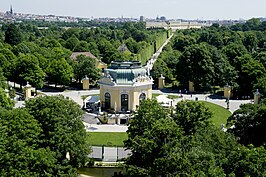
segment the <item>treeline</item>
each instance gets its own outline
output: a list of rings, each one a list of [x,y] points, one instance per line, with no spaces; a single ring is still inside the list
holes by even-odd
[[[227,84],[233,87],[235,97],[252,96],[255,89],[259,89],[265,96],[266,91],[265,89],[266,71],[265,73],[266,62],[265,58],[266,54],[266,33],[265,22],[262,22],[258,19],[252,19],[243,24],[239,24],[229,27],[221,26],[214,24],[208,28],[183,30],[181,31],[177,31],[172,41],[165,48],[159,60],[156,62],[154,67],[158,69],[153,72],[156,73],[163,73],[169,83],[174,80],[179,82],[181,87],[186,88],[189,81],[192,81],[197,91],[202,91],[211,90],[214,86],[218,86],[222,87]]]
[[[158,48],[166,38],[169,32],[162,29],[154,30],[146,30],[144,23],[136,23],[132,22],[122,23],[114,23],[104,26],[89,28],[78,27],[68,28],[63,28],[54,24],[48,26],[48,28],[40,28],[30,22],[24,22],[17,24],[13,23],[9,24],[3,24],[0,34],[0,67],[2,68],[4,75],[9,81],[13,81],[24,85],[27,81],[35,87],[42,88],[45,82],[51,83],[57,85],[69,85],[74,78],[78,82],[87,75],[93,81],[100,79],[100,71],[95,66],[95,61],[83,56],[74,61],[69,56],[74,52],[90,52],[99,59],[108,64],[112,61],[125,60],[123,61],[136,60],[141,61],[143,65]],[[119,50],[123,43],[127,46],[127,50]]]

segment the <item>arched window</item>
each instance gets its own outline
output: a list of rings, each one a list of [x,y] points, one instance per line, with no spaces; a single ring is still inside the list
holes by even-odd
[[[105,94],[105,108],[108,109],[110,108],[111,102],[111,96],[108,92],[106,93]]]
[[[139,102],[141,102],[141,101],[146,99],[146,94],[145,93],[141,93],[139,97]]]
[[[121,111],[128,111],[128,94],[121,94]]]

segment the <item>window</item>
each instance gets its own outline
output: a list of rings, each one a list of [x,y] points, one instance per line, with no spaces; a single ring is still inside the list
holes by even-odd
[[[105,93],[105,108],[108,109],[110,108],[111,102],[111,97],[109,93]]]
[[[146,94],[145,93],[141,93],[139,97],[139,103],[141,103],[141,101],[146,99]]]
[[[121,111],[128,111],[128,94],[121,94]]]

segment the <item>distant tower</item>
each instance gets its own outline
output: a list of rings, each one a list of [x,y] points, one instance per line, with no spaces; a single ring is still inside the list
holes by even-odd
[[[144,16],[140,16],[140,22],[143,22],[144,20]]]
[[[12,4],[10,7],[10,13],[12,16],[13,13]]]

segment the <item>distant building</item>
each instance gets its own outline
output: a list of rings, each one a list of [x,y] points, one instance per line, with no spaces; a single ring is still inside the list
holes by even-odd
[[[145,20],[144,16],[140,16],[140,22],[144,22]]]
[[[8,12],[7,10],[4,16],[7,18],[12,18],[14,14],[13,9],[11,4],[10,9]]]
[[[89,52],[73,52],[70,57],[71,59],[76,60],[78,56],[83,55],[90,58],[95,59],[96,63],[96,67],[100,69],[102,69],[102,70],[107,68],[107,64],[106,64],[99,59]]]
[[[166,17],[165,16],[161,16],[160,19],[160,21],[166,21]]]
[[[172,29],[174,31],[181,29],[186,29],[197,28],[201,28],[203,25],[197,22],[183,22],[180,20],[176,21],[147,21],[146,24],[146,28],[157,28]]]
[[[140,62],[134,61],[130,62],[112,62],[110,66],[105,70],[104,75],[102,79],[97,82],[100,84],[100,97],[101,107],[106,110],[111,110],[115,112],[120,112],[135,111],[137,107],[140,104],[141,100],[150,99],[152,98],[152,88],[153,80],[148,74],[146,69],[142,67]]]

